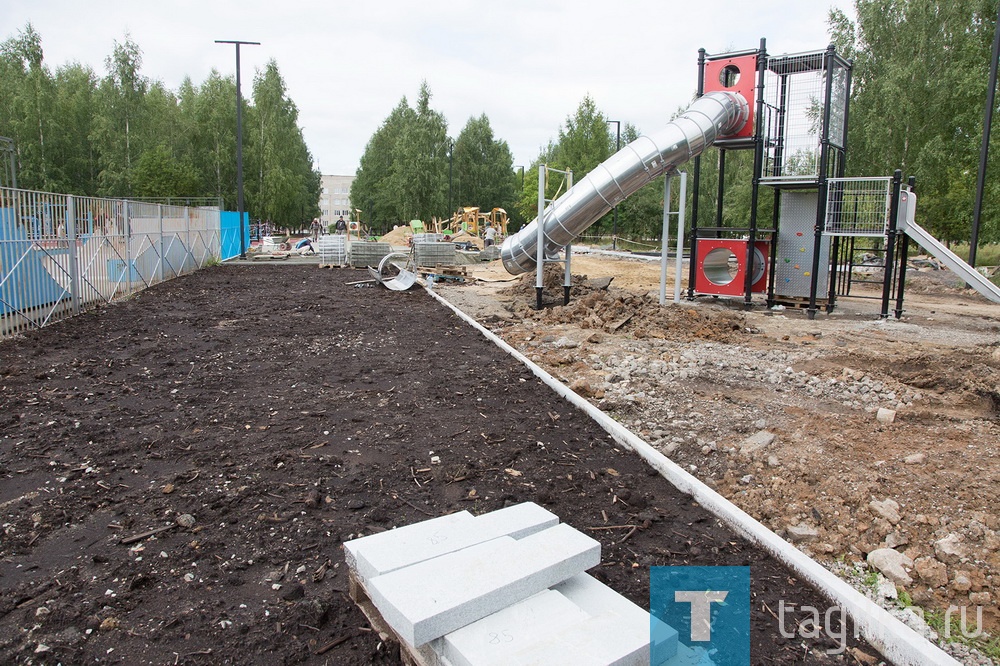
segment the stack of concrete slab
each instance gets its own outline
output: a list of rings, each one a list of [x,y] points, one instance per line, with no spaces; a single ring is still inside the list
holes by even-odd
[[[346,239],[345,235],[330,234],[321,236],[315,244],[315,248],[320,257],[320,266],[342,266],[346,265],[347,254]]]
[[[355,241],[351,244],[350,251],[350,265],[353,267],[365,267],[370,266],[377,267],[382,259],[392,252],[391,245],[386,242]]]
[[[628,600],[584,572],[600,563],[600,543],[558,520],[556,516],[534,503],[523,503],[476,517],[464,511],[346,542],[344,547],[351,574],[351,594],[379,630],[395,636],[410,661],[427,666],[469,666],[535,664],[627,665],[668,664],[672,666],[689,663],[695,655],[679,644],[677,633]]]
[[[455,265],[456,261],[456,251],[454,243],[446,242],[424,242],[414,242],[415,259],[418,266],[422,266],[433,267],[439,265]]]

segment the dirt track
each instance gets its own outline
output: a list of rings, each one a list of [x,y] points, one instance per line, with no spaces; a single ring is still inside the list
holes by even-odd
[[[461,509],[480,513],[525,500],[534,500],[602,542],[602,564],[594,574],[639,604],[647,605],[649,566],[661,564],[751,564],[754,662],[828,663],[829,637],[782,639],[773,612],[779,601],[822,607],[825,602],[774,561],[735,537],[534,378],[420,290],[401,293],[345,285],[366,275],[355,271],[266,265],[217,267],[156,286],[134,298],[0,344],[0,404],[4,422],[0,444],[0,663],[242,664],[257,663],[367,664],[399,662],[349,599],[341,541]],[[851,642],[852,655],[871,655],[871,647]]]
[[[840,573],[862,570],[868,552],[890,546],[913,560],[908,582],[898,586],[925,610],[944,610],[949,604],[983,606],[986,624],[996,636],[1000,625],[997,602],[1000,579],[1000,390],[1000,307],[964,290],[947,272],[911,272],[903,320],[878,320],[876,300],[843,299],[834,313],[808,320],[802,311],[769,312],[761,306],[750,312],[710,298],[661,308],[656,301],[660,264],[582,254],[572,258],[577,287],[569,307],[561,307],[561,288],[547,290],[546,299],[560,304],[534,312],[534,275],[519,282],[486,282],[441,288],[442,293],[528,355],[761,521]],[[475,269],[485,280],[506,279],[496,264]],[[615,278],[608,290],[593,290],[586,279]],[[876,420],[878,407],[896,411],[892,424]]]

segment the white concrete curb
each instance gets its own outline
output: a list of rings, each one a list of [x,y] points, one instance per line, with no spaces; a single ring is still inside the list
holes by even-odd
[[[833,603],[839,605],[852,619],[859,633],[888,659],[899,666],[959,665],[960,663],[825,568],[680,467],[645,441],[573,391],[475,320],[432,290],[425,288],[429,294],[483,334],[501,349],[528,367],[535,375],[574,405],[589,415],[621,445],[637,453],[678,489],[690,495],[699,503],[737,533],[762,547],[797,574],[815,587]]]

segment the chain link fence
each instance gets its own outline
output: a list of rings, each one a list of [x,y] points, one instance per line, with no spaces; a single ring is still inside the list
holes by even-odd
[[[220,259],[221,241],[220,209],[76,196],[0,187],[0,338],[12,336],[129,295],[163,281],[201,268]]]

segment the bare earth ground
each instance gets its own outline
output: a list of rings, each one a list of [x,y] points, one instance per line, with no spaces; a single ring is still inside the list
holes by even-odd
[[[747,313],[739,305],[709,298],[664,307],[658,306],[659,263],[581,254],[573,256],[574,298],[563,308],[561,286],[546,289],[547,308],[534,311],[534,274],[510,283],[498,262],[473,269],[485,281],[436,287],[442,294],[769,527],[842,574],[879,547],[892,547],[914,561],[899,587],[926,611],[964,605],[984,607],[984,622],[996,637],[1000,628],[1000,520],[1000,307],[962,288],[947,272],[908,272],[909,287],[903,320],[878,321],[876,300],[842,299],[834,313],[809,321],[802,310],[767,311],[762,305]],[[875,418],[878,407],[895,410],[895,421],[886,425]],[[605,277],[615,278],[606,291],[589,287]]]
[[[877,663],[870,645],[849,639],[846,654],[827,655],[838,643],[820,632],[785,639],[775,615],[779,602],[824,607],[826,602],[768,556],[732,534],[532,375],[424,292],[348,286],[367,273],[311,266],[262,264],[215,267],[156,286],[127,300],[0,344],[0,664],[399,664],[399,658],[348,598],[342,541],[462,509],[478,513],[533,500],[602,542],[602,561],[594,575],[647,608],[650,566],[672,564],[751,565],[753,663]],[[650,380],[636,368],[607,384],[608,405],[660,442],[679,437],[681,459],[718,461],[720,479],[750,469],[754,481],[731,489],[780,500],[762,481],[776,470],[731,460],[723,451],[741,418],[709,422],[709,414],[734,412],[765,420],[780,433],[772,450],[784,457],[778,471],[801,465],[831,425],[811,426],[793,441],[796,414],[775,401],[750,408],[753,390],[770,397],[746,374],[730,387],[713,385],[709,367],[685,365],[687,380]],[[637,336],[627,325],[613,336],[533,319],[504,327],[507,335],[546,362],[569,352],[575,357],[553,367],[560,373],[606,347],[623,356],[657,342],[665,373],[676,352],[666,346],[698,343],[692,332],[677,340]],[[986,414],[965,418],[979,403],[952,400],[945,394],[951,420],[938,425],[935,416],[907,416],[946,435],[958,424],[972,423],[971,435],[993,426]],[[949,465],[939,477],[943,495],[963,470],[938,447],[923,465],[905,469],[909,478]],[[764,364],[762,353],[788,356],[803,347],[797,339],[769,342],[777,351],[748,347],[730,364]],[[863,410],[840,406],[838,427],[847,438],[848,416],[888,447],[894,430],[878,431]],[[837,506],[808,494],[789,515],[830,516]],[[953,528],[965,535],[974,502],[965,494],[966,514],[944,497]],[[719,350],[765,337],[738,329],[719,333]],[[603,339],[563,350],[548,341],[578,333]],[[683,387],[673,418],[653,404],[674,399],[660,389]],[[689,432],[715,440],[716,452],[702,456]],[[919,409],[938,410],[938,398],[925,386]],[[573,370],[596,385],[603,368]],[[818,468],[807,483],[826,484]],[[902,510],[909,526],[914,511],[907,502]],[[943,511],[923,509],[940,523]],[[645,397],[617,392],[620,384]],[[783,629],[796,632],[796,614]],[[885,471],[899,462],[886,454]]]

